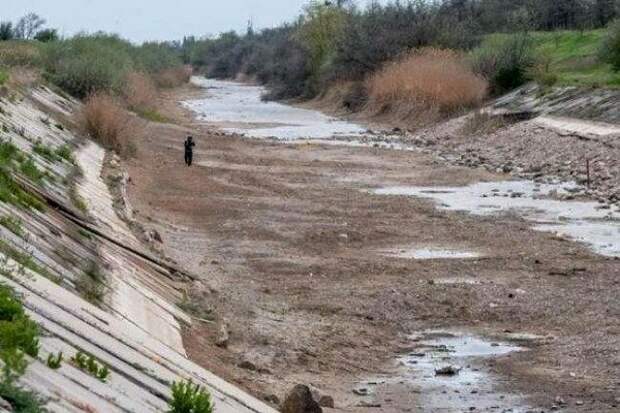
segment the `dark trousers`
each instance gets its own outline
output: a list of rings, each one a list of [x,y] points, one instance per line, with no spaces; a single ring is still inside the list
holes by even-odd
[[[191,152],[185,152],[185,162],[187,166],[191,166],[193,161],[193,153]]]

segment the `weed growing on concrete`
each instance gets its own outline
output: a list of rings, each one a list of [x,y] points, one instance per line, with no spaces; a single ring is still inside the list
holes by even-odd
[[[103,302],[104,294],[104,277],[98,265],[94,262],[90,262],[87,268],[79,277],[76,281],[75,284],[76,289],[83,298],[92,304],[99,305]]]
[[[62,363],[63,358],[63,354],[64,353],[60,352],[56,355],[52,353],[49,354],[47,360],[47,366],[52,369],[56,370],[60,368]]]
[[[23,237],[24,234],[22,221],[18,218],[13,216],[7,216],[0,217],[0,224],[19,237]]]
[[[169,403],[169,413],[213,413],[214,407],[210,393],[204,388],[198,385],[194,385],[191,380],[186,382],[175,382],[172,386],[172,399]]]
[[[105,365],[97,360],[94,356],[91,355],[87,356],[79,350],[71,360],[76,366],[82,370],[87,372],[101,381],[106,382],[110,374],[109,368]]]

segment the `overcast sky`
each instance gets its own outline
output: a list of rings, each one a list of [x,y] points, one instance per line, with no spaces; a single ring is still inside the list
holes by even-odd
[[[118,33],[124,37],[137,42],[148,40],[175,40],[191,34],[199,36],[216,34],[233,29],[244,31],[250,18],[256,28],[271,27],[292,19],[298,15],[306,0],[1,0],[0,20],[15,20],[28,12],[35,12],[48,20],[48,25],[59,29],[62,35],[70,35],[80,31],[94,32],[99,30]],[[358,4],[364,5],[368,0],[357,0]]]

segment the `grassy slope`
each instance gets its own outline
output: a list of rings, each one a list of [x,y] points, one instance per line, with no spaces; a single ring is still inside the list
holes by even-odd
[[[560,84],[569,85],[620,87],[620,73],[615,73],[611,70],[611,66],[600,62],[598,58],[599,48],[605,35],[605,30],[596,30],[583,32],[573,31],[543,32],[533,33],[534,42],[537,52],[542,56],[551,60],[551,70],[558,75]]]

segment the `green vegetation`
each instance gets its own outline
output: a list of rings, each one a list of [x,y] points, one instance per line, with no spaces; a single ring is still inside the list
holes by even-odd
[[[4,216],[0,218],[0,225],[1,225],[8,229],[13,233],[18,236],[22,237],[24,232],[23,231],[23,225],[22,221],[18,218],[11,216]]]
[[[56,355],[52,353],[49,354],[47,360],[47,366],[52,369],[56,370],[60,368],[62,363],[63,358],[63,354],[64,353],[60,352]]]
[[[32,158],[28,158],[21,163],[19,169],[22,174],[27,177],[31,180],[36,183],[40,183],[46,175],[45,173],[39,170]]]
[[[0,201],[25,208],[33,208],[41,211],[44,210],[44,204],[37,198],[23,190],[14,180],[10,172],[3,168],[0,168]],[[35,172],[27,161],[22,164],[22,170],[23,174]]]
[[[205,389],[198,385],[194,385],[191,380],[187,382],[175,382],[172,386],[172,399],[169,403],[169,409],[168,413],[213,413],[214,407],[210,393]]]
[[[75,284],[76,289],[83,298],[93,304],[100,305],[103,301],[105,291],[104,286],[104,282],[105,278],[96,262],[90,262],[87,268],[79,277],[76,281]]]
[[[39,139],[33,146],[33,152],[39,155],[50,162],[55,162],[59,160],[59,158],[56,154],[54,150],[48,145],[43,144]]]
[[[39,351],[39,329],[37,324],[31,320],[25,312],[22,304],[18,299],[14,291],[5,285],[0,285],[0,357],[3,363],[3,376],[0,382],[0,397],[10,404],[14,413],[44,413],[41,400],[33,393],[16,384],[16,380],[24,373],[27,367],[27,362],[25,355],[36,358]]]
[[[9,76],[7,72],[3,70],[0,70],[0,86],[2,86],[9,80]]]
[[[167,118],[156,110],[154,109],[145,109],[141,110],[139,109],[135,111],[138,115],[144,119],[154,122],[163,123],[169,122],[169,119]]]
[[[527,34],[517,34],[515,35],[496,35],[487,37],[482,44],[471,52],[471,60],[474,71],[482,75],[489,80],[493,94],[499,94],[520,86],[526,82],[528,70],[533,66],[535,61],[531,37]]]
[[[36,263],[31,254],[18,251],[17,249],[12,246],[6,241],[0,239],[0,253],[10,258],[16,262],[23,267],[31,270],[36,273],[49,279],[57,283],[57,277],[53,276],[47,268],[43,267]]]
[[[74,356],[71,360],[76,366],[82,370],[87,372],[101,381],[106,382],[110,374],[110,371],[108,367],[99,361],[92,355],[86,355],[80,351],[74,355]]]
[[[600,50],[601,60],[611,65],[615,73],[620,72],[620,18],[610,24],[609,28]]]
[[[594,30],[592,31],[572,31],[538,32],[532,34],[533,46],[538,58],[549,61],[549,71],[557,75],[559,84],[587,86],[620,86],[620,74],[612,71],[612,65],[599,59],[599,51],[606,37],[606,30]]]
[[[55,156],[60,159],[63,159],[68,162],[73,164],[75,161],[73,154],[73,151],[70,145],[66,144],[65,144],[56,148],[54,152]]]
[[[179,54],[172,49],[167,43],[147,43],[141,46],[135,46],[115,35],[99,33],[92,35],[78,35],[74,37],[49,43],[42,48],[43,62],[46,77],[53,83],[72,95],[80,98],[84,98],[98,92],[107,92],[120,94],[124,86],[124,80],[129,73],[141,70],[151,74],[156,78],[161,72],[180,67],[182,63]]]

